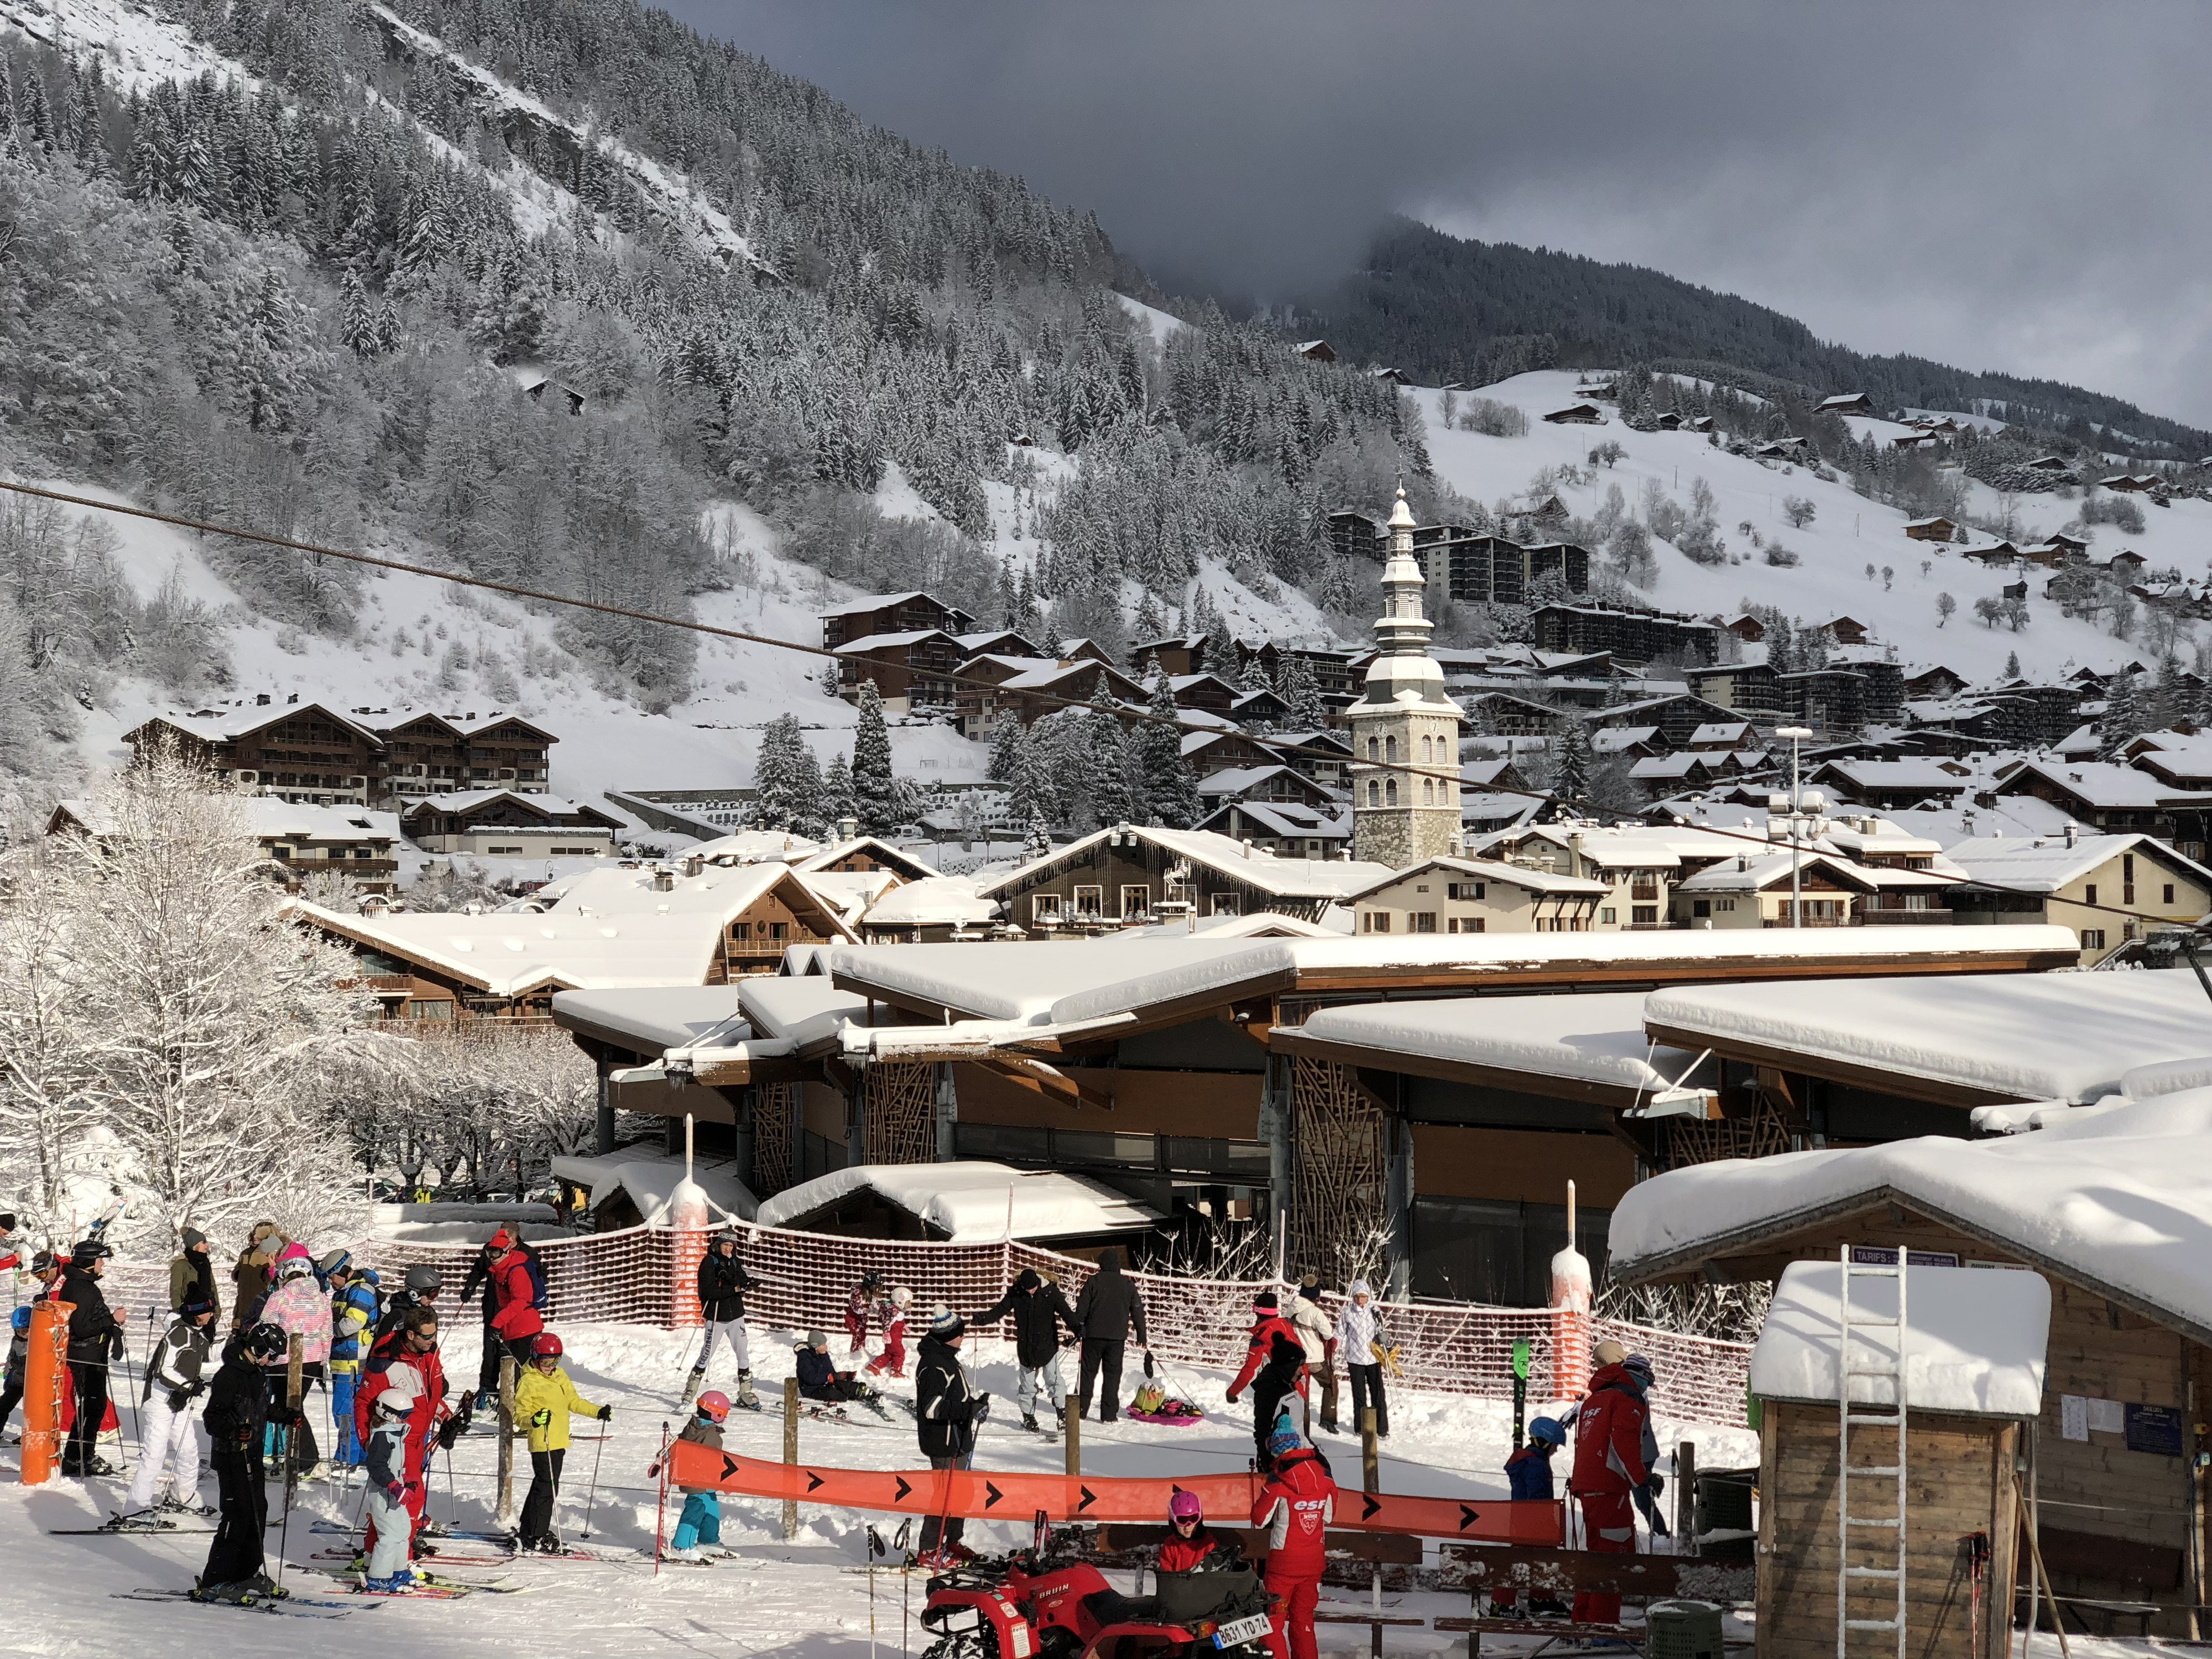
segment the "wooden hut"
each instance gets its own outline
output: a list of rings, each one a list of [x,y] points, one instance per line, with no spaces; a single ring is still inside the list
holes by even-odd
[[[2051,1293],[2039,1273],[1899,1264],[1899,1249],[1859,1246],[1827,1262],[1797,1262],[1784,1273],[1752,1361],[1750,1388],[1761,1402],[1757,1612],[1761,1659],[1821,1659],[1851,1652],[1929,1659],[2005,1659],[2011,1598],[1991,1589],[2010,1584],[2021,1503],[2014,1460],[2041,1406]]]

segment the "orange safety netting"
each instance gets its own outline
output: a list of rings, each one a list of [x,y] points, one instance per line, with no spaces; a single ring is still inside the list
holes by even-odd
[[[684,1441],[671,1443],[667,1468],[672,1486],[883,1512],[1027,1522],[1040,1511],[1058,1522],[1156,1523],[1166,1516],[1169,1499],[1177,1489],[1195,1492],[1212,1516],[1248,1516],[1262,1485],[1256,1474],[1234,1474],[1172,1479],[1084,1476],[974,1470],[857,1470],[757,1460]],[[1547,1547],[1564,1542],[1563,1507],[1558,1502],[1442,1498],[1339,1491],[1333,1524],[1335,1528]]]

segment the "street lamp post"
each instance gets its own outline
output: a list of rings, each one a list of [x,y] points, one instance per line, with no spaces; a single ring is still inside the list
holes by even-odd
[[[1802,927],[1801,848],[1800,834],[1802,800],[1800,784],[1800,743],[1814,736],[1811,729],[1801,726],[1777,727],[1774,736],[1790,739],[1792,749],[1790,831],[1791,851],[1792,899],[1792,928]]]

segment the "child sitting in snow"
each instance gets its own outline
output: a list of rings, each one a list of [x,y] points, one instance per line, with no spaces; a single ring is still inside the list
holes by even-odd
[[[878,1390],[860,1380],[853,1370],[837,1370],[829,1355],[829,1337],[825,1332],[817,1329],[807,1332],[805,1344],[796,1350],[796,1370],[801,1397],[836,1406],[852,1401],[863,1403],[880,1415],[885,1415]]]

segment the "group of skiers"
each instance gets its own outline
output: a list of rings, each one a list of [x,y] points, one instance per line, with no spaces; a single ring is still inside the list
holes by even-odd
[[[334,1433],[331,1465],[368,1468],[366,1572],[371,1589],[403,1591],[415,1581],[409,1561],[428,1534],[426,1472],[434,1447],[449,1449],[476,1413],[496,1399],[502,1359],[514,1361],[514,1420],[527,1430],[533,1475],[516,1540],[523,1549],[558,1550],[550,1524],[574,1415],[609,1419],[611,1408],[586,1401],[561,1367],[562,1340],[545,1328],[546,1285],[534,1253],[519,1236],[501,1227],[483,1247],[462,1290],[483,1301],[486,1350],[477,1386],[451,1404],[438,1345],[443,1273],[428,1264],[408,1268],[401,1288],[386,1298],[379,1275],[337,1249],[317,1257],[266,1220],[256,1224],[223,1282],[204,1233],[185,1227],[168,1275],[169,1322],[150,1352],[141,1390],[139,1459],[110,1530],[156,1530],[175,1512],[219,1516],[214,1543],[193,1593],[204,1599],[246,1601],[279,1594],[263,1568],[270,1458],[289,1481],[314,1476],[324,1466],[302,1399],[307,1388],[327,1386]],[[78,1243],[64,1260],[41,1250],[29,1262],[39,1299],[68,1304],[64,1475],[89,1479],[118,1473],[95,1451],[101,1425],[115,1422],[108,1395],[112,1369],[123,1359],[129,1310],[108,1304],[100,1282],[113,1251],[96,1236]],[[1,1426],[21,1399],[33,1307],[14,1309]],[[219,1493],[215,1510],[199,1503],[199,1427],[204,1425]]]
[[[1364,1426],[1365,1412],[1372,1407],[1378,1437],[1388,1437],[1389,1428],[1382,1370],[1391,1354],[1370,1286],[1364,1279],[1352,1279],[1334,1322],[1321,1309],[1319,1280],[1309,1274],[1295,1292],[1287,1313],[1277,1291],[1264,1290],[1255,1296],[1244,1360],[1226,1392],[1231,1404],[1249,1387],[1254,1399],[1254,1435],[1257,1458],[1263,1470],[1271,1460],[1267,1447],[1279,1428],[1290,1422],[1291,1401],[1299,1407],[1306,1431],[1311,1431],[1310,1383],[1316,1371],[1322,1377],[1322,1428],[1338,1432],[1337,1362],[1341,1358],[1351,1381],[1354,1427]]]

